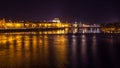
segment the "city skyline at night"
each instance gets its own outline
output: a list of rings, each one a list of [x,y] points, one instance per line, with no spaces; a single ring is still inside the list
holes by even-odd
[[[120,68],[120,6],[119,1],[115,0],[1,0],[0,3],[0,68]]]
[[[34,21],[39,20],[43,21],[46,20],[51,20],[56,17],[62,19],[60,20],[66,22],[71,22],[71,23],[76,21],[78,22],[83,21],[81,22],[98,23],[112,22],[116,22],[120,21],[120,17],[119,10],[120,12],[119,2],[118,2],[114,0],[105,1],[103,0],[83,0],[85,1],[81,0],[14,0],[10,1],[4,0],[5,1],[1,1],[0,7],[1,9],[0,14],[0,18],[4,18],[12,20],[30,20]]]

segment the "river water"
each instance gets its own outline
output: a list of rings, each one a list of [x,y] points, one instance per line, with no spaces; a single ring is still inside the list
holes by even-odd
[[[89,67],[96,68],[108,68],[112,67],[115,68],[119,68],[120,66],[120,35],[108,35],[94,34],[90,34],[72,35],[48,35],[30,34],[9,34],[3,33],[5,34],[0,34],[0,68],[91,68]]]

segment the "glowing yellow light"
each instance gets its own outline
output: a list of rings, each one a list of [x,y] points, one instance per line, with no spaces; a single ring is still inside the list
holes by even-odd
[[[21,23],[16,23],[13,25],[17,28],[23,27],[21,26],[24,24]]]
[[[13,23],[6,23],[6,26],[9,27],[14,27]]]
[[[32,24],[32,27],[36,27],[37,25],[36,24]]]

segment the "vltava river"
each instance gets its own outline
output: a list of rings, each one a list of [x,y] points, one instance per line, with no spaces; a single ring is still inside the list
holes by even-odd
[[[118,68],[120,67],[119,63],[120,65],[120,36],[112,35],[107,35],[93,34],[69,35],[48,35],[30,34],[10,34],[2,33],[4,34],[0,34],[0,68],[91,68],[89,67],[96,68],[104,68],[102,67],[108,68],[112,67],[114,68]]]

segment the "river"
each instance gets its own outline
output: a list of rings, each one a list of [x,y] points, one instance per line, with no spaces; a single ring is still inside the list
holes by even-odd
[[[4,34],[0,34],[0,68],[91,68],[89,67],[96,68],[108,68],[112,67],[115,68],[119,68],[120,66],[120,36],[118,35],[112,35],[91,34],[70,35],[63,35],[65,34],[59,35],[49,35],[31,34],[16,34],[2,33]]]

